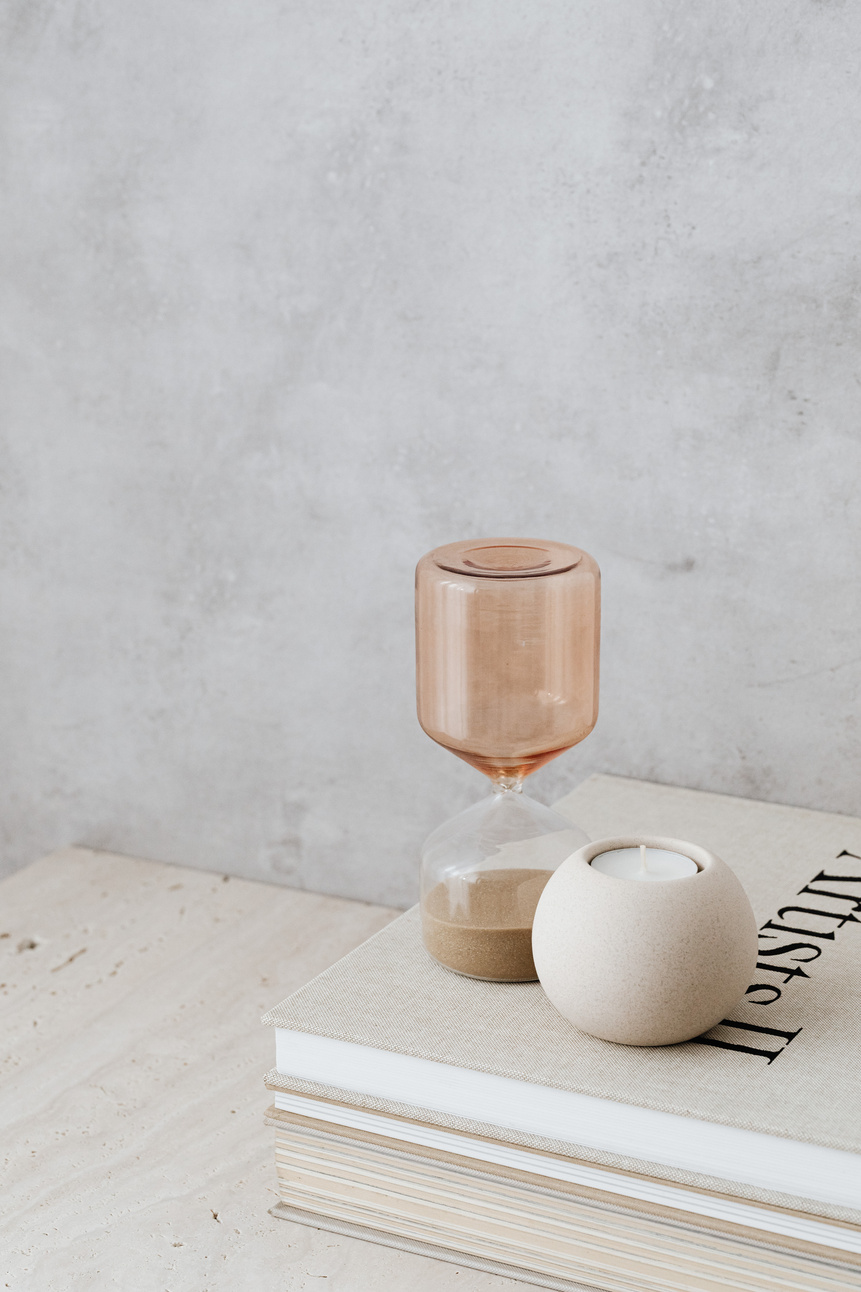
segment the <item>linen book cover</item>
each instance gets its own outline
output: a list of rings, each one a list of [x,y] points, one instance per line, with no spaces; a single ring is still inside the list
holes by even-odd
[[[417,908],[409,912],[268,1013],[263,1021],[275,1026],[705,1121],[861,1154],[861,819],[595,775],[555,806],[596,838],[627,833],[656,833],[698,843],[718,854],[734,869],[751,899],[760,929],[758,968],[747,995],[724,1022],[698,1040],[668,1047],[642,1048],[613,1045],[578,1032],[552,1008],[537,983],[496,984],[463,978],[438,966],[422,947]],[[271,1072],[269,1084],[582,1158],[780,1205],[799,1205],[799,1198],[602,1152],[596,1149],[519,1132]],[[815,1202],[806,1209],[856,1223],[861,1222],[860,1210]]]

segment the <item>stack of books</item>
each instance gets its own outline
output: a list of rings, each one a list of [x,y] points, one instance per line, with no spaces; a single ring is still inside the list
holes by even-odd
[[[593,837],[648,832],[698,842],[730,863],[749,893],[762,931],[756,981],[730,1018],[693,1043],[649,1049],[613,1045],[579,1033],[555,1012],[537,983],[497,984],[463,978],[438,966],[422,947],[418,910],[409,912],[264,1016],[276,1030],[276,1066],[268,1075],[281,1197],[275,1215],[513,1277],[545,1288],[634,1292],[858,1292],[861,1270],[861,820],[600,776],[592,778],[557,805]]]

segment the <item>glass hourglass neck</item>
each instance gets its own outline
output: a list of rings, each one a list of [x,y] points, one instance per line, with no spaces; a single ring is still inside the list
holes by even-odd
[[[523,776],[500,775],[492,778],[492,787],[494,795],[499,795],[509,793],[521,794],[523,789]]]

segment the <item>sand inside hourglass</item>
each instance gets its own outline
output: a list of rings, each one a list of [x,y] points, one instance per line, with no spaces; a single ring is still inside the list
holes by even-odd
[[[531,942],[533,917],[538,900],[553,871],[530,868],[504,868],[477,872],[437,884],[426,896],[423,903],[423,936],[428,951],[441,963],[467,976],[498,981],[524,981],[536,978]]]

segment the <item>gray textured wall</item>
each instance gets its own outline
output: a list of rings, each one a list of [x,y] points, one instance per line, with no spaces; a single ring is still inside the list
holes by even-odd
[[[0,814],[6,870],[69,841],[402,904],[413,896],[416,844],[433,825],[483,792],[482,778],[424,738],[413,717],[412,568],[422,551],[453,538],[503,533],[556,537],[588,548],[605,576],[602,714],[593,737],[534,778],[536,796],[552,799],[593,768],[847,812],[861,812],[859,538],[859,256],[861,228],[861,15],[853,5],[792,0],[652,0],[453,3],[227,0],[10,0],[0,8],[2,436]]]

